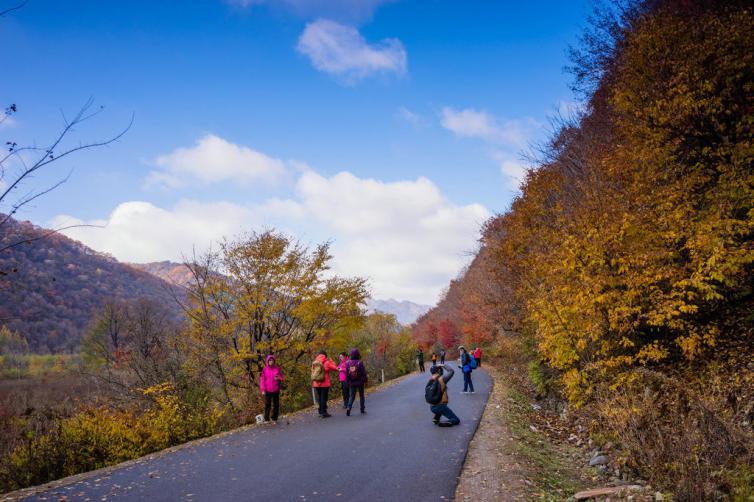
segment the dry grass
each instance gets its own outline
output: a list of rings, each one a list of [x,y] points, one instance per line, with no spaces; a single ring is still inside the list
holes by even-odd
[[[700,390],[688,380],[680,380],[654,371],[636,370],[633,374],[633,381],[620,389],[603,392],[598,401],[596,409],[601,427],[617,440],[623,452],[623,461],[626,466],[647,479],[655,486],[672,492],[677,500],[721,500],[725,499],[754,500],[754,470],[754,439],[750,424],[740,418],[730,404],[730,396],[722,395],[714,386],[707,384]]]

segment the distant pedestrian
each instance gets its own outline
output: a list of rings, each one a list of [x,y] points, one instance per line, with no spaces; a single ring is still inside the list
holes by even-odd
[[[424,359],[424,354],[421,348],[418,348],[416,354],[416,361],[420,372],[425,372]]]
[[[432,368],[436,367],[438,358],[437,353],[433,352],[431,356],[431,367],[430,372],[432,369]]]
[[[481,362],[482,352],[481,348],[477,347],[476,347],[473,353],[473,355],[476,360],[477,366],[481,368]]]
[[[279,414],[279,405],[280,385],[284,378],[280,368],[276,363],[275,355],[267,355],[265,362],[265,366],[261,372],[259,380],[260,390],[264,398],[264,418],[265,422],[271,421],[276,422]]]
[[[347,352],[341,352],[339,355],[339,362],[338,366],[339,374],[339,380],[341,387],[342,396],[343,402],[343,409],[346,409],[348,405],[349,395],[349,389],[346,374],[346,365],[348,358]]]
[[[360,399],[360,410],[361,414],[365,414],[365,386],[368,380],[368,375],[365,367],[363,363],[360,359],[360,354],[357,348],[351,349],[350,359],[347,363],[347,379],[350,390],[349,395],[349,400],[346,412],[347,416],[350,416],[357,391]]]
[[[443,370],[444,366],[433,366],[430,371],[433,374],[425,388],[425,399],[430,405],[430,410],[434,415],[433,420],[434,424],[443,427],[449,427],[460,424],[460,420],[448,406],[448,400],[447,385],[449,381],[454,375],[454,371],[449,366],[445,368],[447,374],[443,376]],[[439,421],[443,416],[448,419],[444,422]]]
[[[325,351],[320,351],[313,362],[311,368],[311,376],[312,386],[316,392],[320,418],[327,418],[331,416],[327,411],[327,403],[329,392],[331,386],[329,372],[338,370],[337,366],[332,360],[328,359]]]
[[[443,365],[445,364],[445,360],[446,354],[445,350],[441,350],[440,353],[440,364]]]
[[[464,346],[459,346],[460,360],[460,364],[462,369],[464,380],[464,388],[463,393],[475,393],[473,383],[471,378],[471,374],[474,368],[471,366],[475,366],[474,360],[468,353]]]

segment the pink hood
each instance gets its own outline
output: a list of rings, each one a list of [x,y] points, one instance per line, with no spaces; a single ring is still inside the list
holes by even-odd
[[[281,383],[284,379],[280,367],[276,365],[271,367],[269,366],[269,362],[271,359],[276,361],[276,358],[272,355],[268,355],[265,360],[265,365],[260,375],[259,382],[261,392],[279,392]]]

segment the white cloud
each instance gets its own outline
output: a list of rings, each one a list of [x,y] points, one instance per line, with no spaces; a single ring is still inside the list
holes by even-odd
[[[393,73],[399,75],[405,74],[407,65],[407,54],[399,39],[388,38],[374,44],[369,44],[357,29],[323,18],[308,24],[298,40],[297,50],[308,57],[316,69],[336,76],[348,84],[371,75]]]
[[[441,114],[441,125],[458,136],[481,139],[487,143],[492,149],[491,156],[498,164],[507,188],[519,189],[526,177],[527,170],[533,167],[518,159],[528,146],[530,141],[540,133],[543,125],[531,118],[501,121],[486,112],[468,108],[461,110],[457,110],[450,107],[443,107]]]
[[[245,224],[254,225],[258,220],[249,208],[225,202],[206,203],[184,200],[171,209],[160,208],[148,202],[132,201],[120,203],[105,220],[84,221],[64,214],[56,217],[49,223],[54,227],[82,224],[100,225],[105,228],[78,227],[63,232],[70,237],[79,240],[94,249],[112,254],[121,261],[134,262],[147,262],[167,259],[179,260],[184,256],[190,256],[195,245],[198,250],[206,250],[213,241],[219,241],[224,235],[232,236],[244,229]]]
[[[518,148],[523,148],[527,146],[527,142],[534,128],[538,125],[533,119],[499,121],[485,111],[480,111],[469,108],[461,110],[456,110],[450,107],[443,107],[441,114],[441,125],[457,135],[463,137],[479,138],[492,143],[507,145]]]
[[[230,180],[244,184],[260,181],[267,183],[275,183],[286,175],[285,165],[281,160],[273,158],[247,147],[239,146],[212,134],[207,134],[198,140],[196,144],[189,148],[178,148],[168,154],[157,157],[154,162],[161,169],[150,173],[147,181],[148,185],[164,185],[171,188],[181,187],[195,181],[206,184]]]
[[[493,154],[493,158],[500,163],[500,171],[507,183],[509,188],[516,189],[520,188],[526,176],[527,172],[531,167],[529,164],[516,159],[512,156],[501,152],[497,152]]]
[[[343,274],[369,277],[375,297],[404,299],[433,304],[444,285],[467,263],[469,251],[475,250],[479,227],[491,214],[480,204],[456,205],[444,198],[436,185],[426,178],[404,181],[390,182],[361,178],[345,171],[327,178],[311,170],[304,170],[298,179],[293,197],[286,199],[271,199],[255,205],[242,205],[223,202],[207,203],[186,200],[171,208],[161,208],[147,202],[126,202],[119,205],[106,220],[106,228],[77,228],[66,231],[68,235],[98,250],[110,253],[124,261],[143,262],[178,258],[191,253],[194,245],[200,250],[206,249],[210,242],[267,226],[274,226],[306,238],[333,239],[334,271]],[[85,223],[69,216],[60,215],[51,224]]]
[[[405,107],[402,106],[397,109],[396,116],[401,120],[408,123],[417,128],[427,125],[427,120],[421,115],[412,111]]]
[[[382,4],[391,3],[396,0],[226,0],[231,4],[244,8],[260,5],[266,5],[283,7],[298,15],[305,17],[324,17],[341,20],[348,22],[360,22],[371,18],[375,10]]]

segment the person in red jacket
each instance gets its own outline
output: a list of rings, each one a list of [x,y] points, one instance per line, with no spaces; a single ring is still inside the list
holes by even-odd
[[[476,359],[477,365],[479,367],[481,367],[481,360],[482,352],[480,348],[476,347],[473,353],[474,358]]]
[[[329,371],[338,371],[338,366],[331,360],[327,358],[327,353],[323,350],[318,353],[312,364],[312,386],[316,392],[320,418],[327,418],[331,416],[327,411],[327,403],[329,392],[331,385]]]
[[[276,364],[276,360],[274,355],[271,354],[266,357],[265,366],[260,375],[259,381],[260,391],[264,397],[265,404],[264,411],[264,418],[265,422],[271,421],[276,422],[278,418],[279,408],[280,385],[283,380],[283,375],[281,369]],[[272,416],[269,415],[272,410]]]

